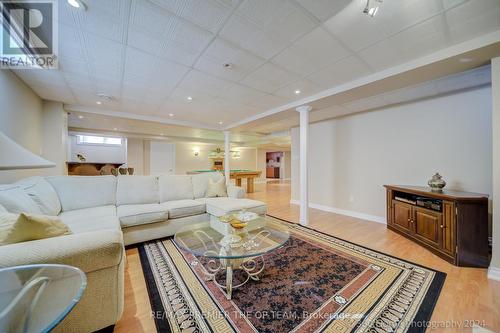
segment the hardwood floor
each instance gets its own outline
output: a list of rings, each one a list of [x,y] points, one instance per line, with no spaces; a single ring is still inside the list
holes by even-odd
[[[439,258],[430,252],[394,232],[387,230],[384,224],[369,222],[341,215],[310,209],[310,227],[379,251],[389,254],[447,273],[446,281],[433,314],[431,321],[436,327],[427,331],[440,332],[472,332],[472,323],[496,332],[500,332],[500,283],[487,279],[487,269],[462,268],[456,267]],[[150,316],[150,306],[137,249],[127,249],[127,264],[125,278],[125,305],[123,317],[116,325],[115,332],[155,332],[154,323]],[[290,205],[290,183],[276,181],[265,184],[256,184],[254,192],[247,197],[268,202],[268,214],[294,222],[298,222],[299,214],[299,207],[295,205]]]

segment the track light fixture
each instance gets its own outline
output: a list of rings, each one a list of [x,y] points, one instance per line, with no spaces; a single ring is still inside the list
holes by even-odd
[[[371,17],[374,17],[378,12],[380,4],[384,1],[382,0],[366,0],[366,5],[363,11],[363,12]]]

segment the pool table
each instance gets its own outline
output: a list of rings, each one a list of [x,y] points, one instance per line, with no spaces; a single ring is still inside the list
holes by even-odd
[[[254,179],[260,177],[262,171],[246,170],[237,169],[230,171],[230,179],[235,179],[236,185],[241,187],[242,183],[242,179],[245,178],[247,185],[247,193],[254,193]],[[224,170],[195,170],[187,172],[187,174],[198,174],[208,172],[219,172],[224,173]]]

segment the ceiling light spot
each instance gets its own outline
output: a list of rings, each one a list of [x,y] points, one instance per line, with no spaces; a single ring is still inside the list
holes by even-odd
[[[371,17],[373,17],[378,14],[379,8],[379,4],[383,2],[383,0],[367,0],[366,5],[363,11],[363,12]]]
[[[115,131],[117,131],[119,129],[115,127],[115,128],[112,129]]]
[[[224,123],[221,121],[219,121],[218,124],[221,125]]]
[[[164,133],[160,133],[161,136],[164,136]]]
[[[172,117],[175,115],[173,113],[169,113],[169,116]]]
[[[83,119],[85,117],[81,115],[80,116],[79,114],[78,119]]]
[[[103,103],[100,101],[96,101],[97,106],[98,105],[101,105]]]
[[[293,92],[297,95],[301,93],[301,90],[298,90],[298,89]]]
[[[193,99],[193,97],[189,96],[187,98],[188,101],[192,101]]]
[[[86,10],[86,7],[84,3],[80,0],[67,0],[68,4],[73,7],[78,9],[85,10]]]

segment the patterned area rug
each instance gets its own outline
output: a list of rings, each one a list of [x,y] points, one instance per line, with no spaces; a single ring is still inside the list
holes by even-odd
[[[265,256],[266,266],[258,282],[251,280],[246,284],[234,290],[232,300],[227,300],[223,289],[212,281],[207,281],[198,264],[208,265],[207,261],[178,248],[171,238],[149,242],[140,246],[139,251],[158,332],[264,332],[268,333],[291,332],[424,332],[445,279],[445,274],[378,252],[296,224],[275,220],[289,228],[291,237],[284,246]],[[242,279],[236,270],[234,280]]]

